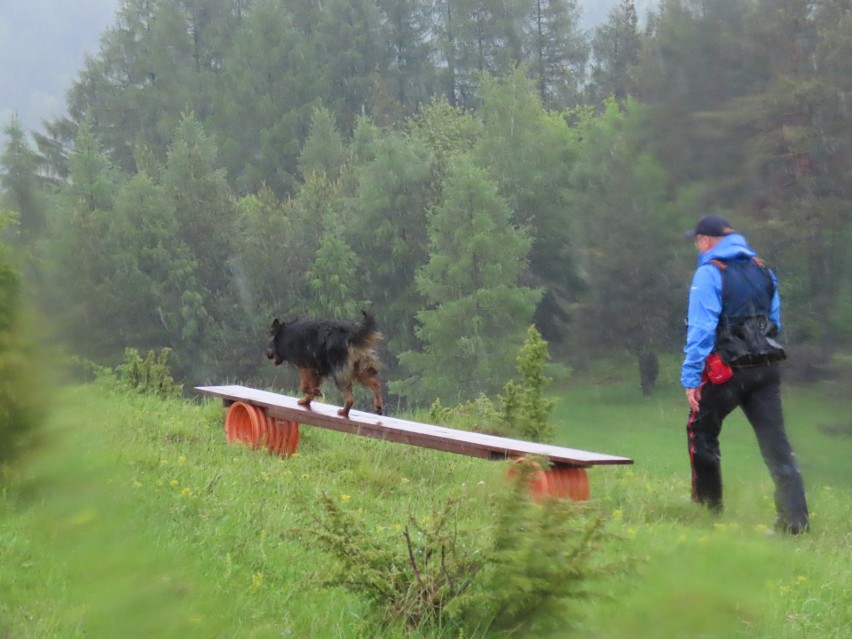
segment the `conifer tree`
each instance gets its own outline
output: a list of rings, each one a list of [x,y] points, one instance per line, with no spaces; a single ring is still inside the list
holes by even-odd
[[[190,113],[184,115],[171,144],[162,179],[178,217],[178,227],[181,238],[190,249],[198,268],[199,284],[215,298],[226,297],[232,284],[228,266],[228,258],[233,253],[231,242],[236,217],[231,192],[223,171],[217,168],[216,148],[194,115]]]
[[[236,33],[223,70],[216,77],[222,89],[212,97],[214,111],[209,118],[218,138],[222,162],[236,191],[242,194],[259,192],[262,188],[269,188],[280,197],[298,192],[298,158],[310,125],[313,110],[323,104],[338,115],[330,99],[329,76],[325,57],[318,52],[322,44],[317,38],[320,5],[312,2],[289,3],[286,7],[277,0],[259,0],[251,6]]]
[[[510,381],[504,386],[502,395],[503,417],[513,433],[525,439],[543,442],[552,441],[553,427],[548,421],[555,402],[544,396],[545,387],[551,380],[545,376],[545,368],[550,358],[547,342],[542,339],[541,335],[534,326],[530,326],[525,340],[519,351],[517,358],[517,370],[521,378],[520,382]]]
[[[340,228],[332,228],[322,235],[314,260],[305,274],[310,297],[305,309],[314,317],[335,318],[350,321],[357,320],[360,316],[360,311],[368,309],[368,301],[361,299],[359,295],[361,289],[358,276],[359,266],[358,257],[341,237]]]
[[[161,177],[162,184],[176,215],[178,236],[189,251],[190,259],[195,265],[195,288],[186,294],[184,304],[196,325],[192,325],[192,342],[187,345],[194,357],[190,363],[195,375],[207,377],[220,369],[234,368],[239,371],[239,363],[252,346],[238,328],[245,323],[246,308],[241,302],[234,266],[235,244],[233,240],[237,217],[235,204],[224,170],[217,168],[216,147],[193,114],[185,114],[175,133]]]
[[[519,282],[527,267],[527,257],[531,242],[526,234],[512,225],[511,211],[498,193],[496,184],[467,157],[458,157],[452,161],[444,187],[444,199],[431,216],[429,223],[429,261],[417,271],[416,284],[429,306],[417,314],[419,324],[416,332],[423,350],[403,352],[399,360],[413,375],[390,388],[414,401],[431,402],[436,398],[451,402],[468,399],[495,391],[511,374],[513,355],[522,341],[540,296],[540,291],[524,287]]]
[[[20,227],[28,241],[32,241],[34,235],[43,229],[45,224],[46,204],[39,174],[40,158],[27,144],[26,135],[16,114],[4,129],[6,143],[0,158],[0,185],[2,192],[0,203],[4,209],[17,213]]]
[[[605,23],[596,28],[592,42],[593,60],[591,67],[591,90],[595,101],[601,103],[609,96],[613,96],[621,103],[630,95],[634,94],[633,70],[639,59],[641,41],[638,29],[638,17],[635,6],[634,0],[621,0],[620,4],[611,10]]]
[[[646,359],[654,361],[658,353],[677,339],[675,308],[684,303],[675,283],[688,279],[688,273],[675,269],[673,258],[682,242],[673,216],[675,211],[666,199],[666,173],[646,149],[648,144],[643,134],[644,123],[641,107],[628,100],[623,110],[611,97],[602,116],[582,124],[583,149],[571,175],[572,193],[577,211],[581,212],[582,266],[589,292],[584,296],[573,336],[575,349],[594,349],[597,353],[628,352],[638,364],[643,388],[649,383],[654,369]]]
[[[346,151],[342,137],[336,126],[333,115],[329,110],[319,106],[314,112],[311,121],[310,133],[302,149],[299,159],[299,170],[303,179],[309,178],[312,174],[325,175],[332,180],[337,177],[346,159]]]
[[[560,115],[546,111],[534,87],[534,82],[520,69],[516,69],[501,80],[484,76],[480,91],[482,102],[479,113],[484,127],[473,151],[479,166],[487,166],[490,175],[499,185],[500,192],[512,209],[515,222],[528,230],[533,242],[529,257],[532,280],[536,286],[542,287],[544,296],[536,318],[537,323],[548,341],[557,342],[564,340],[565,309],[575,298],[579,287],[572,239],[575,233],[576,213],[569,204],[565,178],[577,156],[578,151],[577,134],[568,127]]]
[[[413,309],[422,307],[422,300],[414,284],[415,271],[427,260],[427,212],[437,199],[432,153],[424,143],[413,136],[400,133],[388,133],[383,136],[369,125],[359,126],[353,146],[356,154],[364,153],[364,161],[358,160],[352,170],[356,183],[354,196],[347,200],[341,224],[346,229],[343,238],[359,258],[361,283],[364,288],[364,296],[371,301],[380,325],[395,327],[388,337],[387,347],[395,354],[413,347]],[[374,134],[380,136],[368,144],[366,137]]]
[[[486,0],[439,0],[436,4],[434,29],[442,61],[439,66],[445,69],[446,98],[451,105],[474,106],[479,74],[486,73],[501,76],[523,62],[524,48],[524,23],[528,6],[524,0],[509,0],[497,3]]]
[[[129,179],[118,195],[104,242],[110,251],[108,259],[114,270],[101,283],[102,307],[104,330],[99,334],[102,340],[110,333],[108,340],[117,352],[129,345],[145,350],[167,347],[179,349],[175,363],[184,374],[196,351],[199,335],[205,328],[207,310],[200,304],[203,298],[196,279],[196,263],[180,232],[175,209],[161,187],[157,185],[143,172]]]
[[[265,188],[255,195],[249,195],[239,199],[237,203],[238,215],[237,231],[235,235],[236,255],[233,263],[240,283],[239,290],[251,317],[258,317],[254,330],[265,330],[275,315],[291,309],[280,306],[288,300],[297,300],[302,291],[302,283],[282,274],[299,273],[303,266],[306,255],[296,251],[294,213],[295,200],[280,201],[270,189]]]
[[[49,274],[45,281],[49,285],[42,293],[48,309],[64,324],[66,334],[75,345],[78,352],[90,358],[103,360],[109,357],[111,344],[97,338],[100,331],[92,327],[104,328],[109,327],[112,307],[107,289],[115,274],[115,266],[111,257],[112,248],[108,242],[116,194],[120,190],[123,178],[104,154],[92,126],[85,122],[78,129],[73,151],[69,155],[69,180],[60,191],[59,201],[64,214],[55,216],[48,238],[46,250],[51,259],[46,262]],[[124,343],[117,346],[123,349]]]
[[[385,75],[391,88],[391,94],[406,112],[410,112],[420,103],[427,102],[434,89],[435,74],[432,60],[434,43],[429,39],[430,15],[430,3],[422,0],[378,0],[384,15],[384,27],[390,54],[387,71]]]
[[[526,39],[524,60],[528,65],[543,104],[551,108],[563,108],[577,104],[580,87],[585,77],[585,67],[589,52],[589,45],[580,27],[581,12],[577,0],[532,0],[532,8],[525,20]]]

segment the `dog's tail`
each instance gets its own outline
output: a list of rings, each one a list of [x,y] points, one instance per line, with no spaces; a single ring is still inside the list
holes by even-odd
[[[366,311],[362,311],[363,317],[362,321],[353,335],[351,343],[354,347],[361,349],[372,349],[376,347],[379,341],[383,340],[383,334],[377,330],[377,324],[374,316]]]

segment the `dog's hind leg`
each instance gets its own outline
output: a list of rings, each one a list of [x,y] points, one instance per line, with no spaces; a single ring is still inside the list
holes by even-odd
[[[354,403],[354,399],[352,389],[352,384],[351,382],[342,386],[340,389],[343,395],[344,401],[344,406],[338,410],[338,415],[347,418]]]
[[[374,395],[374,410],[376,414],[383,415],[383,404],[380,383],[374,369],[369,369],[363,379],[359,380],[371,389]]]

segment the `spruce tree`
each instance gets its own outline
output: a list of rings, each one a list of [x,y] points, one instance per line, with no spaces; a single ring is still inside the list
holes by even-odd
[[[429,306],[417,314],[417,335],[422,343],[422,350],[403,353],[399,360],[413,375],[390,388],[414,401],[431,402],[436,398],[451,403],[494,392],[511,374],[513,354],[517,351],[541,295],[540,291],[523,286],[520,282],[527,268],[527,256],[531,243],[527,234],[512,224],[511,211],[499,194],[495,183],[466,156],[452,160],[444,187],[444,198],[429,219],[429,260],[417,273],[416,284]]]

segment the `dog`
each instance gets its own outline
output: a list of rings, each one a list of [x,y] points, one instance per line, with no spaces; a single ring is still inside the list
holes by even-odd
[[[286,360],[298,370],[300,378],[300,391],[304,396],[296,403],[309,408],[313,399],[322,396],[320,386],[327,377],[333,378],[344,399],[344,406],[338,411],[338,415],[347,418],[354,402],[352,388],[355,381],[372,390],[374,397],[374,409],[377,414],[383,414],[382,397],[378,374],[381,364],[375,348],[384,336],[377,330],[375,317],[362,310],[363,317],[360,324],[335,320],[305,319],[286,324],[275,318],[269,332],[269,341],[266,355],[276,367]]]

